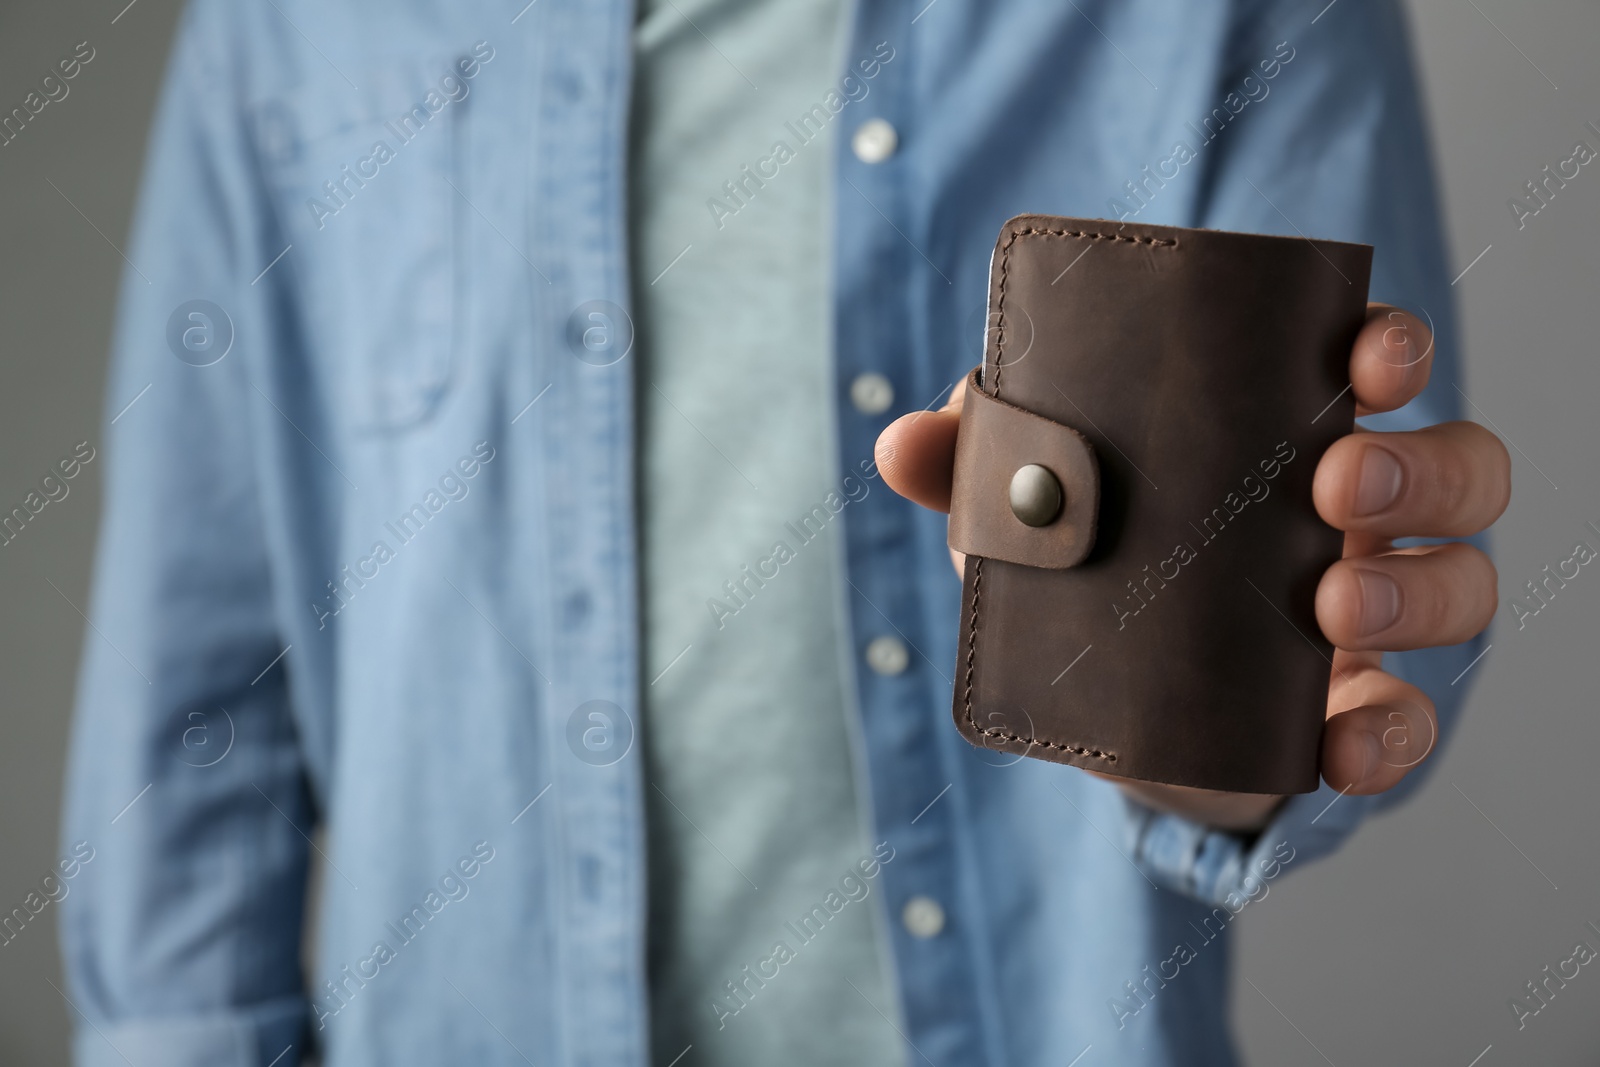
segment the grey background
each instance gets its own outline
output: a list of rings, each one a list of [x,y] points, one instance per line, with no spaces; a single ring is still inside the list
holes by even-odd
[[[1600,166],[1589,166],[1519,232],[1506,200],[1582,138],[1600,146],[1585,121],[1600,123],[1600,7],[1575,0],[1520,6],[1512,0],[1415,0],[1409,2],[1444,188],[1456,270],[1488,250],[1457,283],[1464,312],[1470,392],[1481,420],[1512,442],[1515,492],[1494,539],[1503,603],[1465,720],[1416,801],[1365,828],[1337,857],[1283,880],[1235,926],[1240,961],[1234,1016],[1251,1064],[1428,1065],[1591,1064],[1600,1061],[1600,968],[1587,968],[1520,1031],[1506,1002],[1546,965],[1568,958],[1590,919],[1600,925],[1600,857],[1588,842],[1600,725],[1591,713],[1600,607],[1600,573],[1587,569],[1520,632],[1504,600],[1570,552],[1590,521],[1600,525],[1600,430],[1596,427]],[[98,445],[104,366],[117,280],[146,132],[179,0],[64,4],[14,0],[0,9],[0,110],[7,111],[80,40],[98,50],[62,102],[52,103],[0,156],[0,511],[8,511],[81,439]],[[55,861],[61,774],[98,506],[98,459],[0,555],[0,911],[16,906]],[[64,1063],[69,1022],[53,923],[34,922],[0,952],[0,1063]]]

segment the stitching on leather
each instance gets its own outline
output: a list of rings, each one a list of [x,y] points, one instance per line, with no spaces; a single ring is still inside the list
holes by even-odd
[[[998,728],[980,726],[976,723],[972,708],[973,678],[981,589],[981,573],[983,560],[979,558],[974,563],[974,579],[972,617],[968,641],[968,650],[964,682],[965,692],[965,709],[969,726],[981,735],[1007,741],[1024,743],[1070,753],[1083,757],[1093,757],[1114,764],[1117,760],[1116,754],[1082,746],[1076,746],[1049,741],[1034,736],[1028,737]]]
[[[964,701],[968,724],[972,729],[983,736],[1044,747],[1074,754],[1081,757],[1090,756],[1111,763],[1117,762],[1116,754],[1082,746],[1069,745],[1017,734],[998,728],[981,727],[976,723],[972,707],[973,681],[981,592],[982,557],[974,561],[973,598],[964,681],[965,693]],[[1177,248],[1177,240],[1082,231],[1028,228],[1013,231],[1001,249],[1000,279],[998,290],[996,333],[995,399],[999,400],[1003,370],[1004,316],[1010,252],[1013,244],[1023,236],[1052,236],[1140,244],[1156,247]]]
[[[1071,230],[1027,227],[1012,232],[1001,250],[1001,272],[997,312],[996,335],[997,354],[995,376],[995,398],[1000,398],[1000,383],[1004,367],[1003,361],[999,358],[1004,345],[1004,312],[1010,248],[1020,238],[1026,236],[1053,236],[1092,240],[1101,240],[1159,247],[1177,248],[1178,240]]]

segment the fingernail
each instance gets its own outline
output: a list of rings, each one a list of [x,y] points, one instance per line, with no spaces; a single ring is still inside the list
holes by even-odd
[[[1363,766],[1360,781],[1363,783],[1371,778],[1378,768],[1382,760],[1382,744],[1378,735],[1370,732],[1363,732]]]
[[[1361,592],[1362,602],[1360,630],[1363,636],[1370,636],[1384,631],[1398,620],[1401,609],[1401,592],[1396,580],[1384,573],[1358,567],[1357,574]]]
[[[1371,516],[1381,512],[1393,504],[1400,494],[1403,481],[1403,471],[1397,459],[1387,450],[1370,444],[1366,449],[1362,462],[1354,508],[1354,512],[1357,517]]]

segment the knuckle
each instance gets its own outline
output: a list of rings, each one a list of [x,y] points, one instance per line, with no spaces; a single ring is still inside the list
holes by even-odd
[[[1511,461],[1508,449],[1498,435],[1485,431],[1490,445],[1490,453],[1493,458],[1492,495],[1492,511],[1489,517],[1489,522],[1496,521],[1505,511],[1509,505],[1511,497]]]
[[[1415,583],[1407,592],[1417,594],[1413,603],[1415,607],[1414,623],[1424,635],[1442,635],[1454,630],[1456,620],[1460,613],[1460,605],[1455,583],[1449,580],[1449,575],[1430,568],[1423,573],[1427,580]]]
[[[1455,530],[1470,517],[1474,498],[1479,488],[1478,480],[1474,476],[1469,464],[1458,454],[1448,454],[1431,464],[1428,474],[1429,495],[1435,511],[1448,529]]]
[[[1511,493],[1511,459],[1506,446],[1498,435],[1475,422],[1464,421],[1448,425],[1447,432],[1457,443],[1439,464],[1439,482],[1448,486],[1442,502],[1447,501],[1453,506],[1446,514],[1461,527],[1459,533],[1473,533],[1486,527],[1498,519],[1509,505]]]
[[[1497,571],[1489,557],[1474,546],[1463,544],[1441,546],[1436,557],[1438,567],[1432,584],[1436,601],[1430,609],[1434,612],[1429,621],[1443,643],[1451,643],[1473,637],[1488,626],[1496,609]]]
[[[1498,570],[1488,556],[1473,548],[1472,567],[1476,578],[1473,600],[1473,610],[1469,612],[1471,636],[1475,636],[1487,628],[1492,621],[1498,605]]]
[[[1425,354],[1431,355],[1433,348],[1434,339],[1432,333],[1427,324],[1413,314],[1407,312],[1408,324],[1412,339],[1416,345],[1419,358]]]

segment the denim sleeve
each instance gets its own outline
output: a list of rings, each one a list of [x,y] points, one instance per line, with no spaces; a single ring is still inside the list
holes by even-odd
[[[122,282],[102,440],[106,466],[104,506],[69,758],[64,841],[92,852],[62,903],[62,934],[75,1032],[75,1062],[84,1065],[258,1065],[298,1063],[305,1021],[299,954],[313,808],[289,707],[286,659],[275,622],[265,506],[252,427],[274,413],[255,393],[246,365],[262,366],[261,351],[277,344],[272,277],[251,281],[279,250],[252,162],[236,85],[241,65],[216,17],[223,7],[205,3],[185,15],[162,92]]]
[[[1460,418],[1463,406],[1452,283],[1441,227],[1434,175],[1404,19],[1390,0],[1352,0],[1331,7],[1311,24],[1301,9],[1268,2],[1243,4],[1216,104],[1233,92],[1250,101],[1229,127],[1203,150],[1207,163],[1201,225],[1221,229],[1364,242],[1376,246],[1369,299],[1402,306],[1433,324],[1436,344],[1429,386],[1400,411],[1361,420],[1371,430],[1405,430]],[[1416,791],[1458,716],[1471,678],[1461,676],[1485,647],[1482,635],[1461,645],[1386,655],[1383,667],[1423,689],[1437,705],[1440,728],[1430,760],[1383,797],[1340,796],[1324,784],[1318,792],[1290,798],[1260,836],[1250,839],[1130,805],[1128,831],[1136,860],[1154,882],[1217,905],[1258,892],[1257,883],[1336,849],[1369,812],[1391,806]]]

